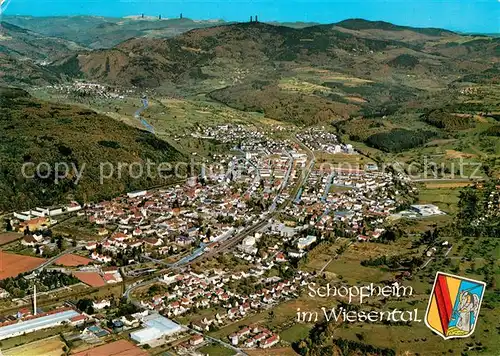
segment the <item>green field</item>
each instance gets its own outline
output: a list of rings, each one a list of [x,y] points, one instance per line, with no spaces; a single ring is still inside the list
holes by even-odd
[[[85,217],[74,216],[56,225],[52,229],[54,233],[59,234],[63,236],[70,236],[79,240],[84,240],[95,241],[96,239],[103,238],[98,236],[98,229],[90,223],[88,221]]]
[[[46,329],[11,338],[2,340],[0,342],[0,348],[3,350],[8,350],[13,348],[31,343],[39,340],[42,344],[44,339],[50,338],[59,334],[74,329],[69,326],[60,326],[52,328]]]
[[[454,214],[457,210],[457,206],[459,199],[460,188],[443,188],[431,189],[424,187],[419,190],[419,204],[433,204],[437,206],[444,211],[448,213]]]
[[[55,336],[50,338],[44,339],[9,349],[10,350],[3,351],[3,355],[14,356],[31,356],[37,354],[37,355],[52,356],[59,356],[65,354],[63,348],[67,349],[66,345],[62,342],[59,336]]]
[[[258,324],[266,327],[272,331],[279,332],[283,329],[287,329],[288,328],[296,323],[296,317],[297,309],[306,310],[316,309],[323,301],[319,299],[314,300],[306,296],[304,296],[297,299],[281,303],[269,310],[265,310],[249,316],[237,322],[224,327],[217,331],[210,333],[210,336],[227,341],[227,336],[246,326],[253,324]]]
[[[434,334],[427,328],[423,322],[419,323],[414,323],[410,326],[389,326],[370,323],[344,324],[339,328],[335,330],[335,337],[340,337],[352,340],[359,341],[361,336],[363,343],[371,344],[377,346],[395,348],[398,354],[404,355],[406,351],[411,355],[439,355],[443,354],[460,355],[461,352],[466,352],[475,346],[479,346],[483,347],[483,352],[477,352],[469,351],[468,355],[486,355],[491,356],[498,355],[500,349],[497,332],[495,329],[496,321],[499,316],[498,313],[492,313],[489,311],[482,311],[475,333],[472,337],[463,339],[453,339],[444,341],[440,336]],[[423,319],[425,309],[419,307],[420,313],[419,317]]]
[[[295,324],[289,328],[284,330],[280,333],[280,339],[287,342],[292,343],[306,337],[309,333],[311,327],[306,324]]]
[[[347,239],[339,239],[335,244],[322,244],[311,251],[304,269],[311,272],[315,271],[318,272],[328,263],[328,264],[324,271],[328,280],[332,279],[337,281],[341,280],[351,284],[358,284],[363,282],[374,283],[392,278],[396,274],[374,267],[366,267],[360,265],[360,261],[384,255],[390,256],[400,254],[408,248],[411,244],[411,239],[401,239],[391,244],[371,243],[355,243],[348,247],[346,251],[341,255],[329,262],[332,257],[336,255],[336,250],[341,246],[346,244]],[[417,251],[412,252],[417,254]]]
[[[236,352],[231,349],[225,347],[217,344],[212,344],[210,345],[204,346],[198,349],[197,351],[202,353],[203,354],[211,356],[231,356],[236,354]]]

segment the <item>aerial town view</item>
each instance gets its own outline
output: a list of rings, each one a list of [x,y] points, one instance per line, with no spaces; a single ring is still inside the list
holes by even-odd
[[[0,354],[12,356],[280,355],[325,356],[500,355],[500,2],[481,0],[387,2],[382,0],[305,2],[296,0],[254,1],[52,1],[0,0]]]

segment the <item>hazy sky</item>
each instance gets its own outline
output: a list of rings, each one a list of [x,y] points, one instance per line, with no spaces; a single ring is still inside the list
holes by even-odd
[[[459,31],[500,33],[500,0],[418,0],[350,0],[238,0],[11,0],[8,8],[4,11],[5,15],[21,14],[39,16],[64,15],[98,15],[119,17],[143,13],[156,16],[160,13],[164,18],[175,17],[182,12],[185,17],[196,19],[223,19],[229,21],[246,21],[250,15],[258,14],[261,21],[311,21],[325,23],[335,22],[348,18],[360,18],[389,21],[398,24],[425,27],[441,27]]]

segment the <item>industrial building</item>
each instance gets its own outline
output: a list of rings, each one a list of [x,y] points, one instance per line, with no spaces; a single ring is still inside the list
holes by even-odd
[[[150,314],[152,315],[145,316],[142,321],[144,328],[134,332],[130,334],[131,339],[141,344],[145,344],[163,337],[175,334],[183,330],[181,326],[162,316],[158,314]]]
[[[146,190],[142,190],[140,191],[136,191],[128,193],[127,194],[128,197],[131,198],[135,198],[144,196],[148,193],[147,192]]]
[[[9,338],[37,331],[43,329],[54,327],[62,324],[66,322],[75,325],[82,322],[81,314],[73,309],[67,307],[58,309],[43,313],[38,313],[37,304],[37,298],[36,285],[34,285],[33,296],[33,315],[23,318],[21,313],[20,316],[21,320],[9,321],[0,324],[0,340]]]
[[[0,323],[0,340],[9,338],[37,331],[43,329],[54,327],[60,325],[64,322],[70,322],[71,319],[80,315],[77,311],[68,308],[56,310],[52,312],[36,315],[24,320],[8,322],[1,325]]]
[[[435,205],[430,204],[427,204],[423,205],[412,205],[411,208],[412,211],[416,211],[418,213],[423,217],[425,217],[437,215],[446,215],[446,213],[445,213],[439,209],[440,208]]]
[[[28,211],[20,212],[14,212],[14,217],[22,221],[27,221],[32,220],[38,218],[43,218],[47,217],[49,218],[60,215],[75,212],[81,210],[82,206],[78,203],[73,201],[69,204],[65,206],[60,206],[47,208],[43,208],[37,207]]]

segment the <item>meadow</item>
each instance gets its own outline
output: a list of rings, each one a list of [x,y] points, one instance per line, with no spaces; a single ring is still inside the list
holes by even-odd
[[[44,339],[26,344],[3,351],[3,355],[10,356],[31,356],[35,354],[47,356],[60,356],[65,354],[66,346],[61,340],[59,336],[55,336]]]

